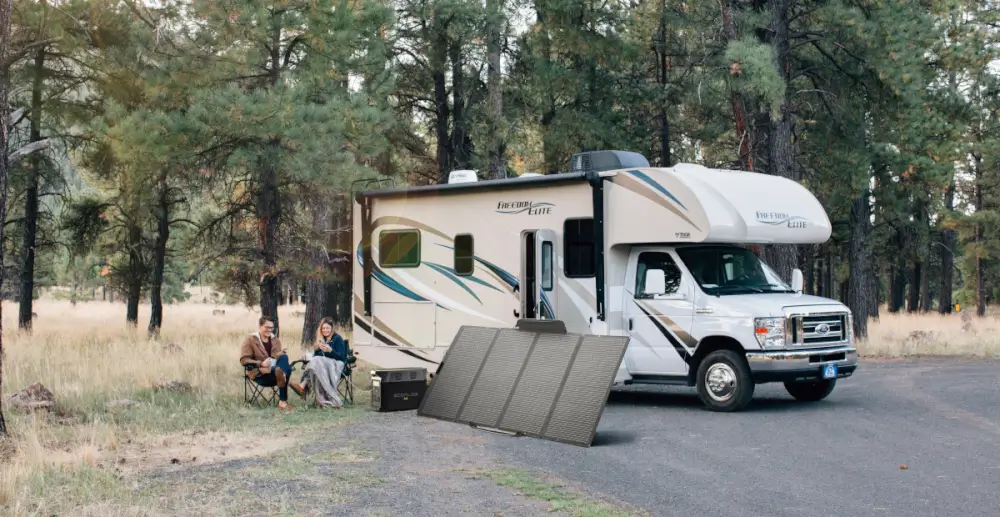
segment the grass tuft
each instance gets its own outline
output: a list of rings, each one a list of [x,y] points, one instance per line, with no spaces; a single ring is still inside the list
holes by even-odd
[[[490,480],[495,484],[513,489],[525,497],[547,502],[551,512],[564,512],[574,517],[627,517],[645,514],[631,512],[602,501],[594,500],[579,492],[557,484],[543,481],[537,478],[527,471],[515,468],[503,468],[479,471],[479,475]]]

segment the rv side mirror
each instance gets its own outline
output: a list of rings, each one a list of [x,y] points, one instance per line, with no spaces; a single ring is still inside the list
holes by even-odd
[[[797,293],[801,293],[803,289],[803,274],[801,270],[796,268],[792,271],[791,289]]]
[[[665,284],[665,272],[661,269],[651,269],[647,271],[645,276],[644,295],[651,296],[665,294],[666,285]]]

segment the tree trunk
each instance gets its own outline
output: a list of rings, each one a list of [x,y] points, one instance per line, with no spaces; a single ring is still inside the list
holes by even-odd
[[[4,243],[4,237],[7,213],[8,183],[8,175],[9,127],[6,121],[9,111],[9,92],[10,80],[9,67],[0,67],[0,243]],[[0,62],[6,62],[9,56],[10,44],[12,0],[0,0]],[[4,355],[3,346],[2,304],[0,304],[0,437],[8,434],[2,408],[3,359]],[[4,271],[4,254],[0,252],[0,272]],[[0,273],[0,292],[2,292],[3,277]]]
[[[872,249],[872,235],[873,231],[870,221],[871,210],[868,191],[866,187],[859,197],[852,202],[850,217],[850,244],[849,263],[850,269],[847,304],[854,315],[853,331],[856,338],[863,339],[867,337],[868,320],[877,306],[877,291],[875,283],[874,264]]]
[[[920,291],[920,282],[922,267],[922,263],[919,261],[914,261],[913,267],[910,271],[909,288],[908,294],[907,311],[911,313],[915,312],[919,309]]]
[[[975,265],[976,314],[981,317],[985,315],[986,301],[986,296],[984,272],[985,267],[984,260],[980,252],[977,252]],[[975,213],[981,216],[983,209],[983,191],[982,187],[983,179],[982,155],[978,153],[973,153],[974,161],[975,184],[974,191]],[[977,222],[975,225],[974,241],[979,248],[982,243],[984,232],[982,224]]]
[[[929,292],[929,275],[928,270],[930,269],[929,262],[925,263],[922,263],[920,278],[920,310],[923,312],[928,312],[932,310]]]
[[[451,138],[449,132],[450,111],[446,81],[446,68],[448,45],[447,37],[443,27],[435,27],[436,32],[432,38],[429,53],[431,75],[434,86],[436,154],[439,178],[438,183],[446,185],[452,165],[452,159]]]
[[[126,290],[127,305],[126,322],[131,329],[138,326],[138,311],[141,297],[144,275],[144,266],[142,254],[142,230],[135,221],[129,221],[127,236],[127,241],[129,261]]]
[[[321,198],[315,202],[312,212],[313,218],[312,225],[313,231],[316,236],[315,245],[310,251],[312,266],[312,272],[306,279],[306,287],[307,295],[302,334],[302,345],[310,345],[315,339],[315,332],[320,320],[326,316],[331,316],[331,310],[327,302],[326,289],[329,282],[329,252],[327,244],[332,228],[332,212],[330,203]]]
[[[752,146],[753,138],[748,125],[749,119],[747,112],[745,99],[737,90],[731,89],[730,96],[734,117],[736,134],[739,144],[739,162],[742,169],[748,171],[754,171],[755,167]],[[737,10],[737,0],[727,0],[722,3],[721,16],[723,24],[723,34],[724,40],[727,44],[737,40],[738,36],[734,17]]]
[[[659,61],[658,66],[659,70],[658,81],[662,92],[667,92],[668,82],[668,74],[669,62],[667,48],[667,33],[668,29],[667,20],[667,11],[666,0],[661,0],[660,11],[660,20],[658,30],[658,47]],[[669,168],[672,164],[672,160],[670,142],[670,125],[665,101],[659,115],[661,127],[660,132],[661,166]]]
[[[471,141],[469,137],[468,123],[466,109],[467,102],[466,93],[466,81],[464,75],[464,60],[461,39],[456,39],[450,43],[449,50],[452,67],[452,129],[451,138],[452,160],[451,169],[468,169],[471,161]]]
[[[793,105],[787,97],[780,107],[779,118],[770,120],[768,139],[768,148],[769,174],[797,181],[798,179],[794,166],[793,128],[794,116]],[[771,9],[771,26],[773,33],[769,43],[774,47],[776,57],[775,66],[779,74],[787,85],[790,77],[789,72],[790,65],[789,52],[789,24],[788,13],[790,0],[779,0]],[[783,279],[789,280],[793,269],[797,268],[797,245],[773,245],[765,248],[765,256],[768,262]]]
[[[954,249],[956,238],[955,231],[947,227],[941,231],[941,279],[938,311],[943,314],[951,314],[953,307]],[[945,210],[950,214],[953,210],[954,206],[955,184],[953,177],[945,196]]]
[[[278,193],[276,164],[273,163],[272,159],[268,159],[263,165],[261,172],[261,190],[258,198],[257,215],[259,223],[258,234],[259,248],[264,264],[264,268],[260,281],[260,306],[262,316],[268,316],[274,320],[276,336],[279,328],[278,316],[279,280],[279,272],[276,265],[277,251],[276,235],[280,214],[280,202]],[[279,146],[278,141],[272,141],[268,154]]]
[[[545,103],[539,121],[541,127],[544,174],[556,173],[560,170],[559,155],[559,150],[553,141],[552,131],[551,127],[557,115],[556,106],[556,100],[553,92],[547,91],[541,93]],[[534,4],[539,30],[540,44],[543,58],[546,64],[552,63],[552,53],[551,32],[548,24],[549,20],[548,1],[542,0],[535,0]]]
[[[29,332],[31,331],[32,321],[35,260],[35,248],[37,237],[37,221],[39,209],[39,192],[41,157],[37,152],[31,155],[27,172],[28,176],[27,180],[24,219],[25,223],[22,246],[19,303],[19,327]],[[43,106],[42,94],[44,75],[45,51],[44,46],[36,52],[34,61],[30,131],[30,143],[41,140],[41,122]]]
[[[503,111],[503,99],[501,67],[501,55],[503,44],[503,18],[502,14],[503,6],[503,0],[486,0],[488,21],[487,29],[488,79],[488,110],[489,136],[491,140],[489,148],[489,179],[502,179],[507,177],[504,157],[506,152],[506,124]]]
[[[166,169],[160,172],[157,188],[157,205],[155,213],[157,232],[154,242],[153,257],[153,268],[150,289],[151,314],[147,333],[152,337],[157,337],[163,322],[163,310],[162,291],[170,226],[169,220],[170,216],[169,192],[167,184]]]
[[[815,288],[815,265],[816,245],[811,245],[806,247],[807,251],[805,264],[803,264],[804,270],[804,294],[814,295],[816,291]]]

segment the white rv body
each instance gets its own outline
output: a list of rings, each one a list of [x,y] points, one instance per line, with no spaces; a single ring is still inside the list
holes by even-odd
[[[815,401],[828,395],[837,378],[851,376],[857,365],[850,310],[838,301],[804,295],[789,286],[744,247],[749,244],[805,244],[826,242],[832,228],[824,208],[808,190],[792,180],[756,173],[711,169],[689,163],[657,169],[645,166],[413,188],[377,190],[357,194],[354,204],[353,347],[364,360],[383,367],[423,367],[433,374],[461,325],[512,327],[521,318],[559,319],[569,332],[632,337],[615,383],[646,383],[696,386],[704,403],[715,410],[738,410],[750,401],[754,384],[783,381],[796,398]]]

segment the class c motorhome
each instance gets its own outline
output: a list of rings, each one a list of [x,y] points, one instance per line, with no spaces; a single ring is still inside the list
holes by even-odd
[[[433,375],[458,329],[464,325],[511,327],[520,319],[562,320],[569,332],[631,337],[614,383],[692,385],[705,405],[715,411],[736,411],[750,403],[756,383],[781,382],[796,399],[814,401],[828,396],[838,379],[852,375],[858,363],[849,308],[834,300],[801,294],[802,273],[796,270],[788,283],[763,262],[747,245],[823,243],[831,236],[831,225],[823,206],[798,182],[765,174],[714,169],[692,164],[654,168],[640,154],[617,151],[595,151],[573,155],[570,172],[480,182],[463,170],[458,181],[444,185],[368,190],[355,194],[353,206],[353,346],[366,360],[383,367],[426,367]]]

